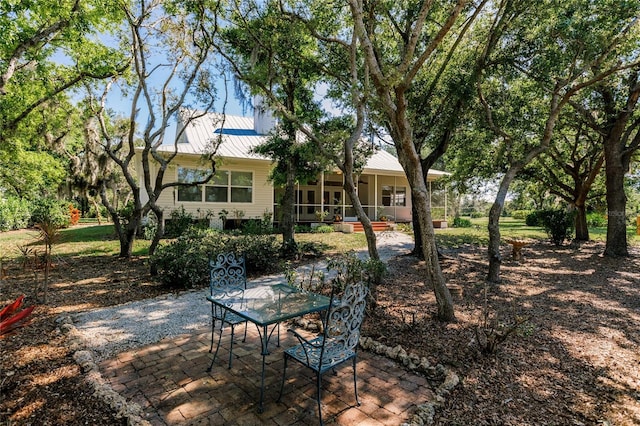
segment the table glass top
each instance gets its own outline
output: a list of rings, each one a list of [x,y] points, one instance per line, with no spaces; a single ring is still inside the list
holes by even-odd
[[[259,325],[273,324],[309,313],[328,309],[330,305],[329,297],[298,289],[285,284],[277,284],[275,285],[266,285],[245,289],[238,289],[219,291],[207,297],[209,301],[226,308],[244,318]]]

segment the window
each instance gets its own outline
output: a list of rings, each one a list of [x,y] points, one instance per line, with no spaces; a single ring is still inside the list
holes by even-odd
[[[218,171],[208,185],[205,188],[205,202],[228,202],[228,179],[229,171]]]
[[[253,174],[252,172],[231,172],[230,181],[231,179],[231,203],[248,203],[252,202],[252,196]]]
[[[252,203],[253,177],[253,172],[218,171],[211,181],[205,187],[205,201],[209,202],[224,203],[228,202],[235,203]]]
[[[382,206],[406,206],[406,187],[396,187],[383,185],[382,188]]]
[[[195,202],[202,202],[202,191],[200,186],[179,186],[177,190],[178,201]],[[202,170],[178,167],[178,182],[185,183],[191,183],[200,180],[205,176],[207,172]]]

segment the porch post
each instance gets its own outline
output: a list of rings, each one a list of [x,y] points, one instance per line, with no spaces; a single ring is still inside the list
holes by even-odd
[[[396,200],[397,192],[397,176],[394,176],[394,185],[392,201],[393,207],[393,213],[394,221],[397,220],[397,204]]]
[[[377,215],[378,207],[378,180],[377,182],[378,175],[374,173],[374,218],[377,222],[378,219],[376,215]]]
[[[445,206],[444,215],[444,220],[447,221],[447,192],[446,185],[444,185],[444,202]]]
[[[300,186],[298,182],[296,185],[295,204],[294,202],[295,210],[296,222],[300,222],[300,204],[302,200],[298,199],[298,198],[300,194],[300,189],[299,191]]]
[[[321,212],[324,212],[324,171],[322,171],[321,174],[320,179],[321,177],[321,191],[320,195],[321,203]]]
[[[345,178],[344,174],[340,174],[344,177],[343,178],[341,190],[342,190],[341,202],[342,206],[341,210],[342,212],[342,217],[344,221],[346,211],[346,207],[345,203],[346,203],[345,197],[345,193],[344,186]]]
[[[431,181],[428,181],[429,200],[429,208],[432,212],[432,216],[433,216],[432,205],[432,190]],[[432,218],[433,220],[433,217]]]

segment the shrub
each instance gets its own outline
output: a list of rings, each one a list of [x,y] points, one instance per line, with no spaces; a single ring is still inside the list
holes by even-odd
[[[25,228],[28,226],[29,220],[31,215],[30,210],[30,204],[28,201],[14,197],[9,197],[5,199],[0,199],[0,231],[4,231],[15,230]]]
[[[537,211],[532,211],[527,214],[525,218],[525,222],[527,226],[542,226],[541,217],[541,211],[535,210]]]
[[[594,212],[592,212],[587,214],[587,226],[591,228],[592,226],[593,228],[600,227],[606,227],[607,225],[607,219],[605,215],[600,213]]]
[[[164,236],[168,238],[174,238],[179,236],[186,232],[189,227],[194,223],[194,216],[190,213],[185,210],[183,205],[178,209],[174,210],[171,212],[169,220],[167,220],[166,225]]]
[[[386,271],[386,267],[384,262],[372,259],[364,260],[358,257],[354,251],[349,251],[343,255],[329,259],[327,263],[327,272],[335,271],[335,274],[331,280],[333,286],[340,290],[344,290],[347,285],[363,280],[371,284],[379,284]]]
[[[453,221],[452,226],[452,227],[457,228],[468,228],[472,226],[472,224],[470,220],[456,216]]]
[[[529,210],[514,210],[511,212],[511,216],[513,219],[520,220],[526,220],[526,217],[533,211]]]
[[[141,230],[140,237],[145,240],[152,240],[157,232],[158,224],[155,215],[149,215],[143,218]]]
[[[53,198],[42,198],[35,201],[33,207],[30,220],[32,224],[44,224],[55,227],[60,228],[69,226],[70,222],[70,217],[67,203],[63,201],[59,201]]]
[[[481,218],[485,216],[485,214],[481,212],[479,212],[473,211],[475,212],[471,212],[470,217],[473,218]]]
[[[572,235],[572,231],[574,223],[574,212],[568,212],[564,209],[546,209],[539,212],[542,225],[554,244],[558,246],[562,244],[566,239],[570,239]]]
[[[248,235],[265,235],[273,233],[273,226],[271,221],[265,218],[261,219],[250,219],[243,222],[241,230],[242,233]]]
[[[231,235],[212,229],[205,229],[191,228],[169,244],[158,247],[151,260],[157,266],[161,282],[171,287],[180,287],[189,288],[206,286],[208,282],[208,260],[223,252],[232,252],[238,255],[243,254],[246,259],[247,272],[256,273],[271,272],[277,265],[279,247],[275,237],[271,235]]]
[[[295,231],[295,233],[309,233],[312,231],[310,226],[308,225],[295,225],[294,229]]]
[[[327,247],[326,245],[321,243],[310,241],[305,241],[301,242],[296,242],[296,251],[295,258],[300,259],[306,257],[319,257]]]
[[[312,232],[317,233],[330,233],[334,232],[334,230],[332,226],[326,225],[321,225],[312,230]]]

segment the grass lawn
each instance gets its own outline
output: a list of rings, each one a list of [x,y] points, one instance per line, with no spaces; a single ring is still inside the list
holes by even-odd
[[[61,230],[61,239],[53,248],[53,256],[116,256],[119,252],[119,242],[112,225],[84,224]],[[487,218],[472,219],[473,226],[469,228],[454,228],[436,229],[436,236],[439,246],[453,248],[468,244],[484,246],[488,244]],[[367,247],[364,233],[345,234],[339,233],[300,233],[295,235],[298,242],[312,241],[321,244],[327,254],[342,253]],[[31,229],[0,233],[0,259],[19,259],[27,249],[31,253],[44,250],[38,240],[38,231]],[[526,226],[523,221],[505,217],[500,221],[502,239],[516,238],[547,239],[543,228]],[[148,254],[149,241],[137,239],[134,245],[133,252],[134,256],[144,256]],[[606,228],[589,229],[592,240],[606,241]],[[628,244],[633,245],[640,245],[640,236],[636,235],[636,228],[631,226],[628,229]]]

